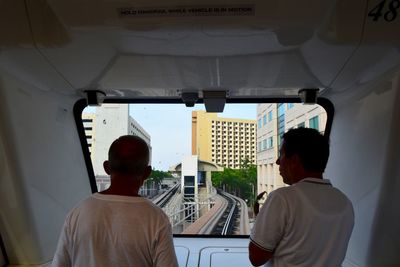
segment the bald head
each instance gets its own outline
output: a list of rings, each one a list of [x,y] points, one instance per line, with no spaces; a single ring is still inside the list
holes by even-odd
[[[126,135],[120,137],[113,142],[110,147],[108,155],[111,173],[117,173],[127,175],[139,175],[143,173],[144,169],[148,166],[149,162],[149,149],[147,144],[144,140],[139,137],[130,135]]]

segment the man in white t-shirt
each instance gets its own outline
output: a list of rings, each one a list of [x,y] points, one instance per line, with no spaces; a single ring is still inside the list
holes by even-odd
[[[322,178],[329,156],[329,143],[327,139],[314,129],[298,128],[290,130],[283,135],[283,141],[277,163],[284,182],[290,186],[277,189],[269,194],[258,215],[250,237],[249,250],[249,258],[252,264],[256,266],[261,265],[279,267],[301,266],[310,267],[336,267],[341,266],[345,256],[348,244],[354,224],[354,214],[352,204],[344,194],[332,186],[329,180]]]
[[[148,200],[139,196],[138,192],[143,183],[149,176],[151,172],[151,166],[149,166],[149,150],[145,141],[135,136],[122,136],[113,142],[109,150],[109,160],[104,162],[104,169],[111,179],[111,185],[107,190],[94,194],[82,202],[68,214],[63,228],[52,264],[53,267],[64,267],[71,266],[78,267],[145,266],[174,267],[178,266],[173,244],[171,227],[168,218],[161,209]]]

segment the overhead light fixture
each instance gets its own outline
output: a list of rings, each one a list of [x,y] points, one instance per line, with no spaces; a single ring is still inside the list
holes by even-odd
[[[226,101],[227,93],[226,91],[213,91],[209,90],[211,91],[203,91],[203,98],[205,107],[207,112],[223,112]]]
[[[319,89],[317,88],[305,88],[299,90],[298,94],[303,104],[309,104],[309,105],[318,103],[317,102],[317,100]]]
[[[198,92],[182,92],[181,94],[181,98],[184,103],[185,103],[186,107],[193,107],[197,101],[199,97],[198,96]]]

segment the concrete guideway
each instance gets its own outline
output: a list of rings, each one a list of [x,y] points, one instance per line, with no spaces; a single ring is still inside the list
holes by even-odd
[[[249,235],[250,233],[250,227],[249,220],[247,203],[242,199],[233,195],[230,196],[234,198],[240,203],[240,223],[239,232],[238,232],[234,234],[243,235]]]
[[[215,200],[215,205],[211,209],[183,231],[182,234],[211,234],[214,229],[218,223],[228,207],[228,200],[220,195],[216,195]],[[232,195],[224,192],[224,194],[236,201],[236,205],[240,208],[239,219],[239,224],[238,230],[234,232],[234,234],[241,235],[249,235],[250,231],[249,221],[248,214],[248,209],[245,201],[242,199]],[[238,218],[231,218],[236,222]]]
[[[155,198],[151,200],[153,203],[161,207],[162,207],[167,204],[168,201],[176,192],[178,188],[179,190],[180,184],[176,184],[160,195],[155,197]]]
[[[227,200],[219,195],[215,195],[215,205],[206,213],[198,219],[192,224],[183,231],[182,234],[210,234],[212,230],[222,215],[228,204]]]

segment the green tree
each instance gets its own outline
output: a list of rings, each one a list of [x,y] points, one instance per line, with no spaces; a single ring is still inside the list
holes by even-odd
[[[239,169],[224,168],[224,172],[212,172],[212,180],[213,186],[244,199],[248,199],[248,205],[252,206],[254,201],[254,191],[256,186],[257,180],[257,168],[248,158],[244,158],[241,162]]]
[[[257,183],[257,169],[256,165],[252,164],[248,157],[242,160],[240,167],[240,171],[241,173],[240,177],[241,181],[242,198],[244,198],[248,200],[249,207],[253,205],[254,199],[255,190]]]
[[[157,187],[159,187],[162,182],[164,178],[173,177],[171,173],[170,172],[160,171],[162,170],[157,170],[153,168],[151,173],[148,179],[146,180],[151,181],[152,181],[156,183]]]

